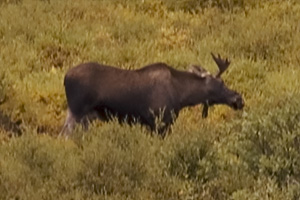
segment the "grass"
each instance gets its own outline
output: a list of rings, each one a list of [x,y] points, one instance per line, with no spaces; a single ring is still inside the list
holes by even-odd
[[[0,0],[0,199],[203,199],[208,200],[239,199],[300,199],[300,192],[300,102],[299,59],[300,51],[299,27],[300,3],[295,0],[278,1],[234,0],[227,1],[167,0],[111,0],[73,0]],[[208,119],[201,119],[201,106],[183,110],[172,128],[173,132],[163,140],[157,136],[151,136],[144,127],[123,125],[113,122],[95,122],[87,133],[78,128],[68,141],[57,137],[65,118],[67,106],[63,86],[63,77],[67,70],[81,62],[94,61],[127,69],[136,69],[153,62],[165,62],[180,70],[186,70],[190,64],[200,64],[213,73],[218,71],[209,52],[219,53],[233,61],[223,78],[228,87],[241,92],[247,105],[243,111],[234,111],[225,106],[210,107]]]

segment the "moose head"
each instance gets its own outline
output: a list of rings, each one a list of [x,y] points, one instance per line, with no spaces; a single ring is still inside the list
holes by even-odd
[[[192,65],[190,71],[192,72],[203,79],[205,79],[205,86],[208,93],[206,100],[205,100],[203,109],[202,114],[203,118],[206,118],[208,115],[208,110],[209,106],[212,106],[216,104],[225,104],[236,110],[241,109],[244,107],[244,103],[243,99],[241,95],[235,91],[229,89],[221,78],[221,76],[226,70],[229,66],[230,65],[230,61],[226,58],[227,59],[222,59],[220,55],[216,56],[212,53],[211,54],[213,59],[217,65],[219,69],[218,73],[215,75],[210,74],[210,73],[200,66]]]

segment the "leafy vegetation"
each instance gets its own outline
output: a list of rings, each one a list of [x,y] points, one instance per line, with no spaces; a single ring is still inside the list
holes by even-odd
[[[277,1],[213,0],[207,1],[189,0],[39,0],[0,0],[0,199],[187,199],[224,200],[256,199],[291,200],[300,199],[300,56],[300,42],[299,33],[300,3],[295,0]],[[91,61],[117,66],[126,69],[135,69],[157,61],[168,63],[178,69],[185,70],[191,64],[200,64],[213,73],[217,70],[209,52],[216,52],[231,59],[232,63],[223,78],[228,86],[242,93],[247,104],[243,111],[234,111],[224,106],[210,107],[208,119],[201,119],[201,106],[184,110],[172,128],[172,133],[163,140],[139,125],[131,127],[125,124],[94,122],[88,132],[83,132],[79,127],[68,140],[56,137],[64,121],[67,106],[63,86],[63,77],[68,69],[82,62]]]

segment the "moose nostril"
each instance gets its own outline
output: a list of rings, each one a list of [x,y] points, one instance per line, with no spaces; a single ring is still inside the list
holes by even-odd
[[[244,103],[243,99],[239,96],[238,95],[235,99],[234,103],[237,110],[238,109],[242,109],[244,107]]]
[[[239,97],[235,97],[234,102],[237,103],[241,102],[241,99]]]
[[[243,99],[240,97],[237,99],[237,101],[240,105],[241,108],[243,108],[245,104]]]
[[[243,102],[243,100],[239,95],[236,99],[236,101],[241,102]]]

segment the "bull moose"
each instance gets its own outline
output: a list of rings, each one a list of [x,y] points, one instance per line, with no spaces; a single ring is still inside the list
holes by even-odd
[[[115,118],[122,122],[127,122],[129,123],[138,122],[149,127],[151,131],[164,135],[170,126],[174,121],[182,108],[199,104],[204,104],[202,115],[205,118],[208,114],[208,107],[217,104],[225,104],[236,110],[243,108],[244,104],[242,96],[238,93],[226,87],[221,78],[222,73],[227,69],[230,64],[228,58],[224,59],[211,53],[212,56],[220,71],[216,75],[212,75],[202,67],[193,65],[188,71],[179,71],[164,63],[155,63],[136,70],[126,70],[91,62],[81,64],[69,70],[65,76],[64,83],[68,107],[68,112],[66,120],[60,135],[63,134],[68,135],[72,130],[76,123],[81,123],[87,130],[88,126],[88,116],[91,114],[96,115],[99,119],[107,121]],[[156,122],[159,116],[162,123],[158,126]]]

